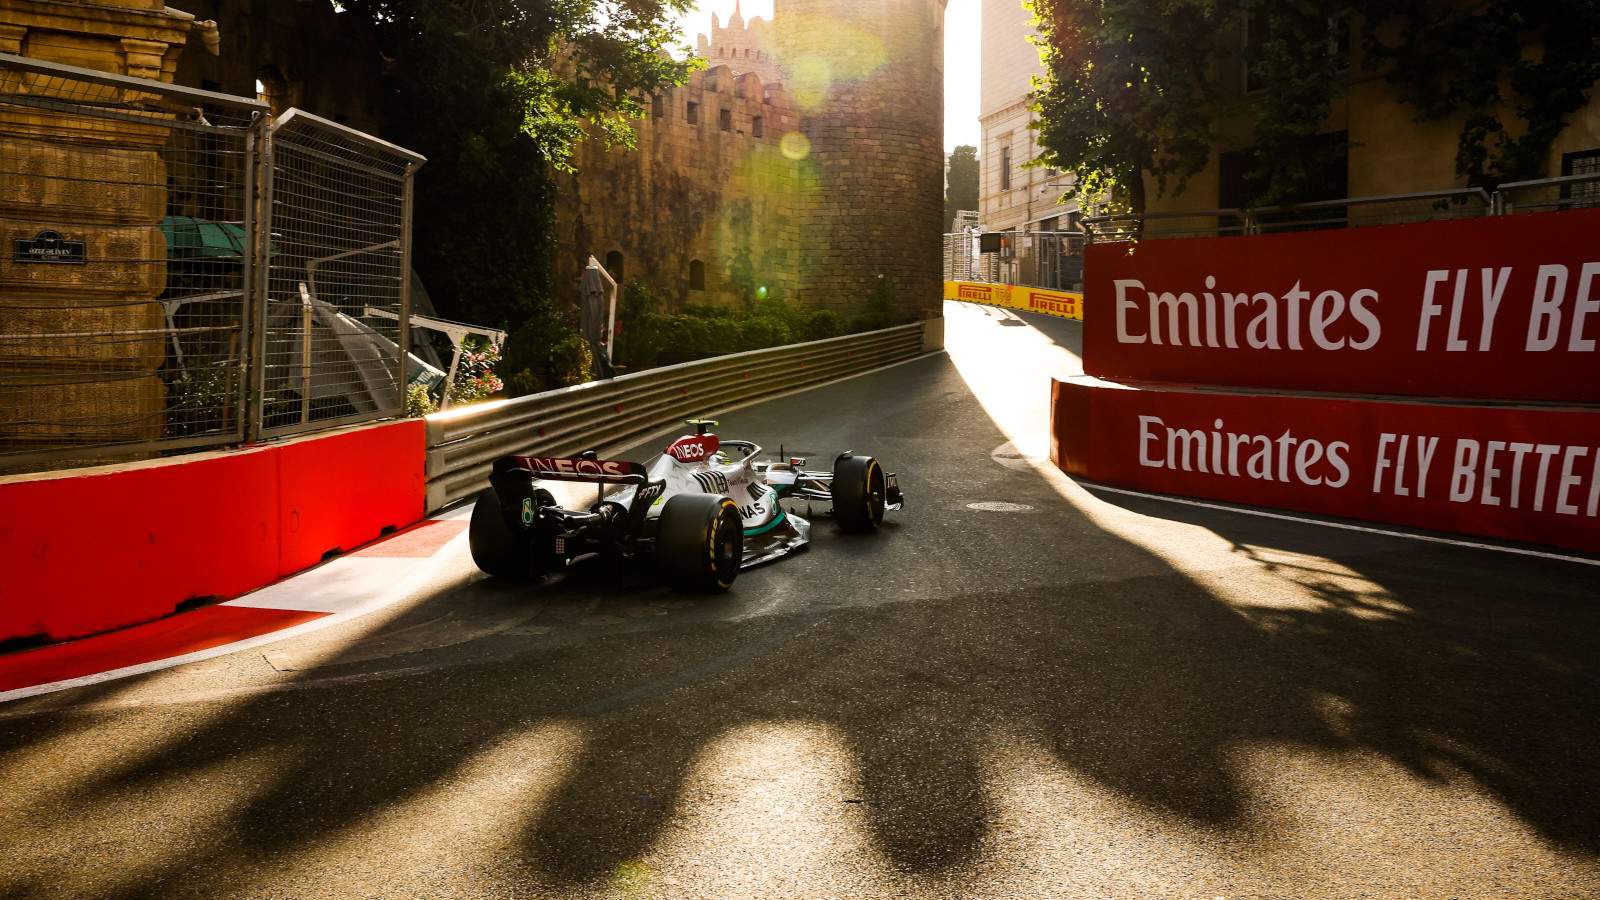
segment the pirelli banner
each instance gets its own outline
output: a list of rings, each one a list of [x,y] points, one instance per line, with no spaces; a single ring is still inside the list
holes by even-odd
[[[1584,210],[1277,235],[1092,244],[1086,249],[1086,294],[1096,302],[1084,325],[1084,371],[1103,378],[1321,392],[1479,399],[1600,403],[1600,208]]]
[[[1064,471],[1098,482],[1164,493],[1363,519],[1600,552],[1600,410],[1576,408],[1492,406],[1243,393],[1172,386],[1134,388],[1086,377],[1053,383],[1051,456]]]
[[[1053,291],[1023,286],[969,282],[945,281],[945,299],[971,302],[993,306],[1047,314],[1065,318],[1082,320],[1083,295],[1069,292]]]

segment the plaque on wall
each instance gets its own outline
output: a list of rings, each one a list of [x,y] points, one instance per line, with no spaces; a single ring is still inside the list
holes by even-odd
[[[32,239],[19,238],[13,240],[13,261],[19,263],[37,263],[82,265],[86,263],[86,242],[66,240],[58,231],[44,230]]]

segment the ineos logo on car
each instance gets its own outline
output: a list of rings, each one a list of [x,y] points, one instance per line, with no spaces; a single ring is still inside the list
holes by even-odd
[[[664,452],[680,462],[700,462],[710,457],[720,450],[720,442],[716,435],[707,433],[698,435],[687,436],[676,441],[667,447]]]

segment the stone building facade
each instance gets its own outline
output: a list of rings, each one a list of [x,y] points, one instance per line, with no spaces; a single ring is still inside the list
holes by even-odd
[[[561,178],[560,246],[556,283],[574,288],[590,254],[605,264],[619,280],[634,277],[651,288],[658,299],[678,308],[686,304],[729,305],[754,295],[760,287],[784,296],[795,290],[793,249],[798,245],[795,205],[801,164],[784,151],[783,137],[798,129],[799,113],[779,82],[763,83],[760,74],[718,65],[693,74],[687,84],[653,99],[650,115],[636,125],[636,150],[607,149],[601,140],[585,141],[574,162],[580,174]]]
[[[293,106],[373,135],[380,134],[381,58],[371,21],[336,10],[331,0],[188,0],[181,5],[200,19],[212,19],[220,24],[220,53],[188,53],[179,60],[173,79],[177,84],[240,96],[257,96],[270,104],[275,115]]]
[[[735,15],[699,40],[699,52],[712,66],[654,100],[650,117],[638,124],[637,150],[609,150],[591,140],[579,154],[579,176],[564,179],[559,226],[558,289],[574,291],[583,262],[592,255],[626,278],[637,278],[667,304],[733,304],[762,288],[813,307],[849,313],[885,287],[901,320],[937,315],[941,305],[943,0],[777,0],[773,23]]]
[[[980,224],[989,231],[1019,229],[1051,231],[1069,228],[1077,204],[1060,202],[1071,180],[1049,169],[1027,167],[1043,151],[1030,124],[1037,118],[1029,108],[1033,77],[1043,77],[1045,72],[1038,49],[1029,41],[1037,32],[1031,24],[1032,13],[1023,7],[1021,0],[982,0],[981,79]]]

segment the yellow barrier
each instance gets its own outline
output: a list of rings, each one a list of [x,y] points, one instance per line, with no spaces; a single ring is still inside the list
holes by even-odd
[[[1047,314],[1081,321],[1083,295],[1078,293],[1052,291],[1024,286],[952,281],[945,281],[944,299],[962,301]]]

